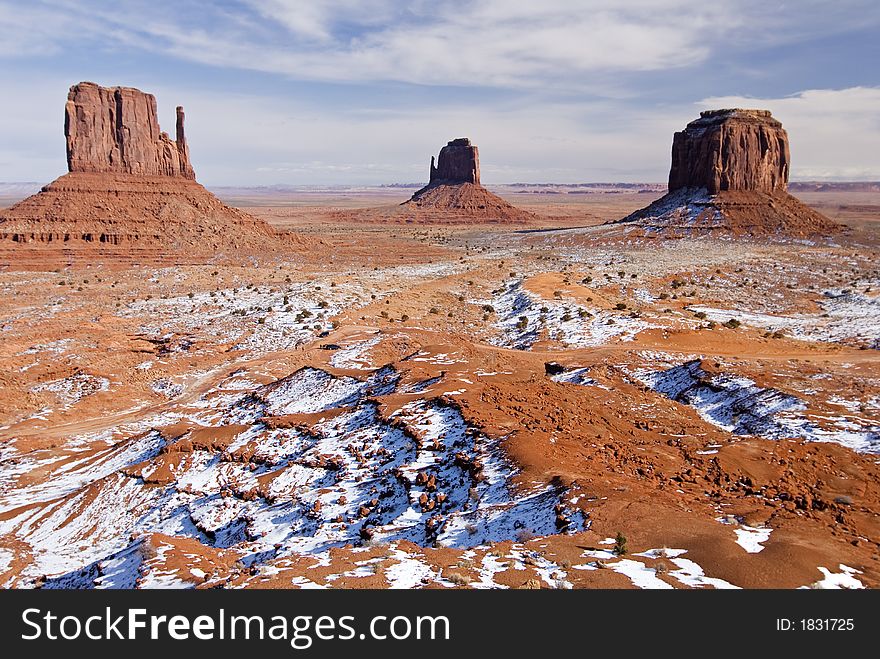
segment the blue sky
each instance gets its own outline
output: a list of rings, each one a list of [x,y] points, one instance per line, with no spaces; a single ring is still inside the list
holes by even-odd
[[[430,157],[450,138],[469,135],[480,148],[484,182],[664,181],[667,176],[672,135],[705,108],[737,106],[769,108],[786,125],[792,145],[793,179],[880,179],[880,4],[875,0],[828,1],[560,0],[523,1],[241,0],[237,2],[0,0],[0,81],[5,93],[0,109],[0,181],[49,181],[65,171],[62,113],[68,86],[82,80],[137,87],[157,95],[162,128],[173,132],[174,106],[185,105],[192,158],[200,181],[209,185],[370,184],[425,181]]]

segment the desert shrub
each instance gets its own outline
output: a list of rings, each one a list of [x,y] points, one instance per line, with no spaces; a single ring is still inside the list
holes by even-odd
[[[409,320],[409,316],[406,314],[402,314],[401,319],[402,322],[405,322]]]
[[[731,318],[724,323],[723,322],[724,326],[730,329],[734,329],[738,328],[741,324],[737,319],[733,318]]]
[[[432,307],[429,309],[429,313],[432,314],[439,314],[440,312],[440,310],[436,307]]]
[[[619,531],[618,531],[615,538],[614,553],[620,556],[624,555],[628,552],[627,545],[627,538]]]
[[[525,330],[528,326],[528,318],[525,316],[521,316],[518,321],[516,325],[516,328],[520,330]]]
[[[624,310],[628,307],[627,306],[625,303],[622,302],[615,304],[615,309],[620,310]]]
[[[457,586],[465,586],[471,583],[472,579],[470,576],[461,574],[456,572],[452,572],[446,575],[446,579],[452,583]]]
[[[696,318],[703,320],[708,316],[705,312],[699,311],[694,314]]]

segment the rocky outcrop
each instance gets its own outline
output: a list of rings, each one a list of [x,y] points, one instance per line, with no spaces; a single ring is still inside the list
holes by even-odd
[[[169,176],[194,179],[195,175],[189,159],[189,152],[184,133],[184,113],[182,107],[177,107],[176,139],[172,140],[167,133],[160,131],[155,97],[137,89],[126,87],[105,88],[90,82],[82,82],[70,88],[65,109],[65,132],[69,172],[111,173],[153,176]]]
[[[266,222],[228,206],[195,181],[184,130],[184,108],[177,108],[175,141],[159,130],[154,96],[126,87],[104,88],[90,82],[72,86],[65,108],[65,129],[69,173],[42,188],[40,192],[0,212],[0,264],[23,264],[32,250],[35,261],[44,264],[56,257],[66,262],[104,260],[150,262],[203,262],[224,253],[229,258],[247,258],[249,254],[278,252],[305,246],[300,239],[275,232]]]
[[[429,183],[418,191],[392,215],[404,221],[420,221],[438,223],[526,223],[537,219],[534,215],[517,208],[480,185],[479,150],[468,138],[459,138],[450,141],[441,150],[437,161],[432,156]]]
[[[668,193],[650,205],[618,221],[638,226],[646,236],[666,236],[737,235],[758,237],[805,238],[832,233],[840,229],[839,225],[802,203],[787,192],[790,163],[788,136],[781,123],[764,110],[724,109],[702,112],[699,118],[674,135]]]
[[[459,138],[448,142],[440,151],[436,167],[433,155],[431,161],[429,185],[467,183],[480,184],[479,152],[477,147],[471,144],[470,138]]]
[[[790,154],[787,134],[780,123],[766,110],[723,109],[702,112],[700,118],[688,124],[685,130],[674,134],[672,149],[672,161],[669,178],[669,190],[674,191],[683,188],[705,188],[710,195],[725,191],[760,191],[770,193],[785,191],[789,173]]]

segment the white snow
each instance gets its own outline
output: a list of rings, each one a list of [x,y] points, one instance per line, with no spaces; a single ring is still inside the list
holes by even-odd
[[[826,589],[864,589],[865,587],[854,575],[862,573],[860,571],[840,563],[838,568],[841,572],[833,573],[828,569],[821,566],[817,568],[824,576],[822,579],[815,582],[811,585],[802,587],[803,588]]]
[[[768,542],[772,529],[768,528],[758,528],[744,525],[734,530],[737,537],[736,542],[749,553],[758,553],[764,549],[763,543]]]

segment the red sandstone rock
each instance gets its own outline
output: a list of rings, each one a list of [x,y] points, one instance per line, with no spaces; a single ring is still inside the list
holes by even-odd
[[[413,197],[399,207],[399,215],[411,214],[416,221],[425,215],[432,221],[525,223],[534,219],[534,215],[515,207],[480,185],[479,149],[472,144],[469,138],[458,138],[449,142],[441,150],[435,167],[435,158],[431,160],[430,177],[428,185],[414,193]]]
[[[448,142],[446,146],[441,149],[436,168],[434,159],[432,155],[431,163],[429,185],[467,183],[480,184],[479,152],[477,147],[471,144],[470,138],[459,138]]]
[[[768,110],[723,109],[702,112],[700,118],[688,124],[685,130],[674,134],[672,150],[672,162],[669,178],[669,191],[684,188],[705,188],[710,195],[723,191],[761,191],[769,193],[785,191],[789,173],[790,154],[787,133]]]
[[[184,115],[182,106],[177,108],[177,141],[173,140],[159,128],[155,97],[134,88],[122,87],[105,88],[90,82],[83,82],[71,87],[65,109],[65,128],[68,168],[70,172],[93,172],[122,173],[151,176],[178,176],[189,179],[195,179],[184,134]]]
[[[832,233],[841,229],[839,225],[799,201],[786,192],[790,161],[788,137],[780,122],[772,118],[768,110],[726,109],[706,112],[674,136],[668,193],[650,205],[618,221],[639,225],[647,236],[692,236],[718,234],[781,238],[804,238]]]
[[[276,233],[267,223],[228,206],[195,181],[184,130],[184,108],[177,107],[176,141],[159,131],[154,96],[126,87],[103,88],[91,82],[72,86],[65,108],[65,129],[69,173],[46,185],[40,192],[0,212],[0,263],[4,263],[4,249],[19,253],[23,249],[38,250],[44,262],[57,258],[72,263],[78,255],[90,261],[136,259],[142,262],[161,262],[165,259],[202,261],[221,252],[231,255],[280,251],[293,247],[300,239]],[[340,466],[331,461],[328,469]]]

